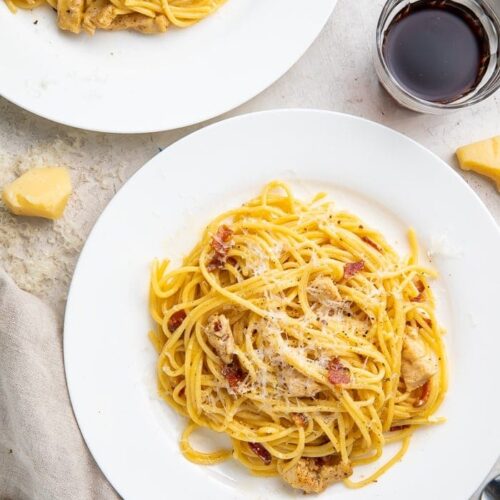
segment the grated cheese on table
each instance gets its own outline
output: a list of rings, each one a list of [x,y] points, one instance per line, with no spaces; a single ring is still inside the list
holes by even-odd
[[[63,313],[68,288],[78,256],[88,234],[97,218],[112,197],[130,175],[157,151],[157,147],[148,136],[117,137],[65,128],[29,114],[0,99],[0,114],[10,122],[9,134],[0,135],[0,189],[30,168],[45,166],[64,166],[69,169],[74,189],[63,218],[57,221],[41,220],[11,215],[0,202],[0,265],[21,288],[36,295],[53,306],[61,318]],[[127,158],[127,166],[118,159]]]

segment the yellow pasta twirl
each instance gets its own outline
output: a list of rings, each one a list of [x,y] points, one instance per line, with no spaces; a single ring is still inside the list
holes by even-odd
[[[350,487],[361,487],[378,478],[404,455],[417,428],[441,421],[433,416],[443,400],[447,386],[446,359],[441,329],[436,319],[434,299],[427,280],[437,273],[419,264],[416,235],[409,231],[410,255],[402,259],[388,244],[382,235],[351,214],[337,209],[321,193],[308,202],[297,200],[286,183],[270,182],[256,198],[215,218],[206,228],[201,239],[178,269],[169,270],[169,261],[156,261],[153,265],[150,294],[150,310],[157,327],[149,335],[158,352],[157,374],[159,391],[164,400],[189,421],[181,440],[181,449],[186,458],[200,464],[213,464],[233,457],[258,476],[279,475],[287,483],[306,492],[319,492],[338,480]],[[229,435],[233,449],[201,453],[192,448],[188,436],[200,426]],[[400,451],[371,476],[357,482],[349,478],[357,466],[380,460],[385,443],[399,441]]]

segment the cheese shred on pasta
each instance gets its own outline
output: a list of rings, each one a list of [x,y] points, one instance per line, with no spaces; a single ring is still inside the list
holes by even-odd
[[[361,487],[375,480],[404,455],[417,428],[442,421],[433,415],[441,403],[447,388],[446,360],[441,330],[435,315],[435,302],[427,281],[437,274],[418,263],[418,244],[413,230],[409,230],[410,256],[401,259],[381,235],[350,213],[336,210],[322,193],[306,204],[295,198],[286,183],[270,182],[257,198],[214,219],[180,268],[169,270],[169,260],[154,262],[151,279],[150,310],[157,327],[149,335],[158,352],[157,375],[160,394],[170,406],[190,420],[181,438],[181,449],[186,458],[198,464],[213,464],[233,457],[258,476],[280,475],[290,485],[308,492],[323,491],[329,484],[342,480],[349,487]],[[188,438],[199,426],[229,435],[233,448],[206,453],[193,449]],[[374,474],[356,483],[349,478],[355,466],[379,461],[385,443],[400,442],[400,451],[388,462],[383,463]]]
[[[130,29],[147,34],[164,33],[170,25],[182,28],[190,26],[213,14],[226,0],[4,0],[11,11],[15,13],[19,9],[32,9],[47,4],[57,11],[58,27],[63,30],[79,34],[82,30],[92,35],[97,29],[115,31]]]

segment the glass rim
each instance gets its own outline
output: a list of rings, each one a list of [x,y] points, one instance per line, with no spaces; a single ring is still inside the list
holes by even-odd
[[[382,70],[387,81],[383,81],[379,71],[378,71],[381,82],[388,92],[398,101],[409,107],[413,104],[421,110],[436,112],[461,109],[483,101],[500,89],[500,60],[499,45],[494,55],[497,59],[496,68],[488,81],[475,93],[469,97],[466,95],[454,101],[447,103],[442,103],[425,100],[411,93],[398,82],[388,67],[383,52],[383,45],[386,23],[394,9],[403,2],[412,3],[419,0],[386,0],[378,20],[376,31],[376,38],[377,70]],[[483,25],[488,25],[499,37],[500,43],[500,16],[493,10],[491,6],[482,0],[467,0],[477,6],[480,12],[474,12]]]

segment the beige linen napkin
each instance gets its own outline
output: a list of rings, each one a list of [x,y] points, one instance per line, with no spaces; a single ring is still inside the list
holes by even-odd
[[[97,466],[84,443],[73,415],[67,391],[63,366],[61,326],[51,309],[34,296],[20,290],[0,268],[0,500],[49,499],[79,500],[96,499],[114,499],[118,497]]]

